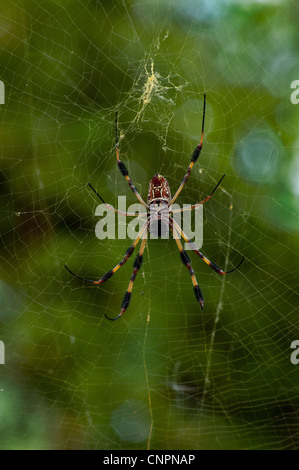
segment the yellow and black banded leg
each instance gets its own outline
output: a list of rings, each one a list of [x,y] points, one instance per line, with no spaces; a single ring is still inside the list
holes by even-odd
[[[123,176],[124,176],[128,183],[131,189],[137,198],[141,203],[141,204],[147,208],[148,208],[148,206],[142,198],[133,184],[132,181],[129,176],[128,171],[123,162],[120,160],[118,146],[118,142],[117,121],[117,111],[116,113],[115,122],[116,142],[116,149],[117,163],[120,170]]]
[[[114,321],[120,318],[124,313],[128,307],[130,302],[132,291],[133,285],[136,278],[138,272],[142,265],[143,259],[143,255],[146,243],[146,236],[144,236],[141,243],[140,250],[134,261],[133,267],[133,271],[129,284],[127,291],[125,292],[121,306],[121,311],[119,315],[114,318],[110,318],[105,314],[106,318],[109,320]]]
[[[221,183],[223,179],[225,176],[225,174],[224,174],[219,181],[209,196],[208,196],[201,201],[195,204],[188,207],[173,210],[172,213],[178,213],[194,209],[208,201],[213,195]]]
[[[107,272],[98,280],[90,280],[80,277],[75,274],[65,265],[65,267],[69,272],[71,274],[78,279],[87,282],[97,285],[101,285],[102,284],[113,276],[114,273],[122,266],[123,266],[133,253],[136,246],[147,228],[148,222],[146,221],[143,225],[132,245],[128,248],[125,254],[123,259],[112,269]]]
[[[197,300],[200,304],[202,310],[203,310],[204,304],[204,300],[202,292],[197,282],[191,263],[190,259],[188,255],[184,249],[178,237],[176,235],[175,240],[176,242],[180,252],[180,256],[183,263],[186,266],[189,271],[191,278],[195,295]],[[171,227],[174,233],[174,234],[178,235],[178,232],[177,232],[172,224],[170,224]]]
[[[212,269],[219,274],[223,275],[231,273],[238,269],[240,267],[244,260],[244,255],[242,258],[240,262],[236,267],[229,271],[224,271],[214,263],[212,262],[208,259],[200,252],[196,246],[186,235],[174,219],[170,218],[170,223],[172,223],[177,231],[179,232],[182,237],[189,245],[192,250]]]
[[[190,175],[192,169],[195,163],[198,159],[202,150],[203,139],[204,131],[205,118],[206,100],[206,95],[204,94],[203,114],[202,123],[202,128],[200,141],[196,148],[195,149],[192,155],[190,163],[186,173],[178,189],[170,203],[170,205],[173,204],[176,199],[182,190]]]

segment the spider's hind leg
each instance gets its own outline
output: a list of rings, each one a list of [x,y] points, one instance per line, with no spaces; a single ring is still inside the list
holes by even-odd
[[[97,285],[101,285],[102,284],[113,276],[113,275],[118,269],[124,265],[133,253],[135,249],[136,246],[146,230],[147,230],[147,226],[148,222],[146,221],[143,225],[132,245],[127,249],[125,254],[123,258],[115,267],[104,274],[100,279],[96,280],[89,280],[81,277],[75,274],[65,265],[65,267],[68,271],[71,274],[78,279],[87,282]]]
[[[109,317],[105,314],[106,318],[109,320],[114,321],[120,318],[125,312],[129,305],[131,297],[133,285],[136,278],[138,272],[142,265],[143,259],[143,255],[147,239],[147,230],[141,243],[141,244],[139,252],[135,259],[133,267],[133,271],[129,284],[127,291],[125,292],[121,306],[121,312],[115,318],[111,318]]]
[[[224,271],[214,263],[212,262],[201,253],[194,243],[190,240],[177,223],[174,219],[170,218],[170,222],[174,227],[180,234],[185,241],[185,242],[189,244],[190,248],[212,269],[216,272],[221,275],[225,275],[233,272],[239,268],[242,264],[245,258],[242,256],[241,260],[237,266],[232,269],[228,271]]]
[[[170,224],[171,229],[172,227],[173,233],[177,236],[174,237],[180,252],[180,256],[183,263],[187,268],[189,271],[191,278],[195,295],[197,300],[200,304],[202,310],[203,310],[204,304],[204,300],[202,292],[198,284],[195,276],[194,273],[189,256],[183,248],[182,244],[178,237],[178,233],[171,221]]]

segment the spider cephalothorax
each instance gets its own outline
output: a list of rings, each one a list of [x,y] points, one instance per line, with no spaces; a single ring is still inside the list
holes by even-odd
[[[126,179],[131,189],[137,198],[147,210],[145,215],[146,219],[133,243],[127,250],[122,260],[112,269],[105,274],[98,280],[87,280],[76,275],[65,266],[68,271],[77,278],[94,284],[99,285],[111,278],[118,269],[125,264],[134,251],[139,241],[142,240],[139,252],[135,259],[133,266],[133,272],[131,276],[128,288],[124,295],[120,313],[114,318],[110,318],[105,315],[109,320],[116,320],[121,317],[128,307],[130,302],[133,285],[138,272],[142,265],[144,251],[147,239],[148,231],[159,237],[164,236],[166,232],[170,228],[174,235],[180,253],[180,257],[183,263],[187,268],[190,274],[196,298],[203,310],[204,302],[203,296],[194,274],[189,256],[183,248],[180,237],[188,244],[191,250],[216,272],[223,275],[233,272],[243,263],[244,256],[236,267],[229,271],[224,271],[205,257],[191,241],[172,217],[171,206],[180,193],[189,177],[193,167],[200,155],[202,148],[204,130],[206,97],[204,94],[204,102],[202,124],[201,138],[199,143],[193,152],[189,166],[185,175],[178,189],[173,198],[171,196],[170,188],[166,179],[158,173],[154,175],[149,184],[147,204],[142,198],[133,184],[129,176],[128,171],[119,157],[117,130],[117,112],[115,121],[116,137],[116,149],[117,163],[122,174]],[[224,174],[210,195],[206,197],[201,201],[191,206],[187,209],[178,209],[172,212],[181,212],[184,210],[191,210],[203,204],[210,199],[220,184],[225,175]],[[135,217],[135,213],[130,213],[118,211],[108,204],[106,204],[107,208],[123,215]],[[105,204],[102,198],[89,182],[90,187],[101,200]]]

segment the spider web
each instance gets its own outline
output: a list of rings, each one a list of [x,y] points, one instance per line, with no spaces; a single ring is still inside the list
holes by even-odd
[[[1,231],[0,338],[5,347],[5,364],[0,365],[1,448],[170,449],[298,449],[298,371],[290,359],[290,343],[298,338],[298,110],[290,101],[290,83],[299,76],[296,2],[261,2],[186,0],[183,7],[181,1],[31,1],[15,2],[8,0],[3,4],[0,26],[1,54],[1,79],[5,85],[5,104],[1,104]],[[132,240],[100,240],[95,236],[97,199],[86,183],[90,182],[107,202],[116,207],[119,195],[126,195],[128,205],[137,202],[117,167],[115,152],[115,110],[119,117],[120,154],[141,196],[146,198],[149,180],[158,172],[167,178],[173,195],[182,180],[200,136],[203,94],[208,94],[203,152],[177,202],[192,205],[210,193],[223,174],[227,175],[211,200],[204,207],[203,254],[227,271],[237,265],[244,253],[246,259],[240,270],[224,277],[216,274],[190,251],[194,271],[205,298],[205,307],[202,313],[194,296],[189,272],[181,263],[175,240],[148,240],[142,268],[135,281],[131,303],[124,316],[114,324],[103,317],[117,315],[132,272],[133,257],[109,281],[98,288],[71,277],[64,267],[65,262],[78,276],[97,279],[119,262]]]

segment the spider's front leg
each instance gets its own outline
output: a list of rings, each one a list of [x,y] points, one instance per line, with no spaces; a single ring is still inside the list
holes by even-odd
[[[170,203],[171,206],[177,198],[180,193],[185,185],[190,175],[192,169],[195,163],[198,159],[202,150],[203,139],[204,131],[205,118],[206,100],[206,95],[204,94],[203,116],[202,121],[202,128],[200,141],[199,143],[193,152],[189,166],[185,175],[177,191],[172,199]]]
[[[179,213],[195,209],[201,205],[202,205],[210,199],[212,199],[211,198],[221,183],[223,179],[225,176],[225,174],[224,174],[219,181],[213,190],[210,194],[210,195],[206,197],[201,201],[195,204],[188,207],[173,210],[172,214],[173,213]]]
[[[128,173],[128,171],[123,162],[120,160],[118,146],[118,142],[117,121],[117,111],[116,113],[115,120],[115,124],[116,144],[116,149],[117,163],[120,170],[123,176],[124,176],[128,183],[131,189],[137,198],[141,203],[144,207],[148,208],[148,206],[144,201],[138,192],[131,179]]]
[[[121,211],[115,208],[109,204],[107,204],[96,190],[89,182],[88,184],[89,186],[92,190],[106,207],[106,208],[115,212],[116,213],[129,217],[136,217],[136,213],[131,212],[127,212]],[[144,214],[140,214],[140,216],[146,215],[146,213]]]

